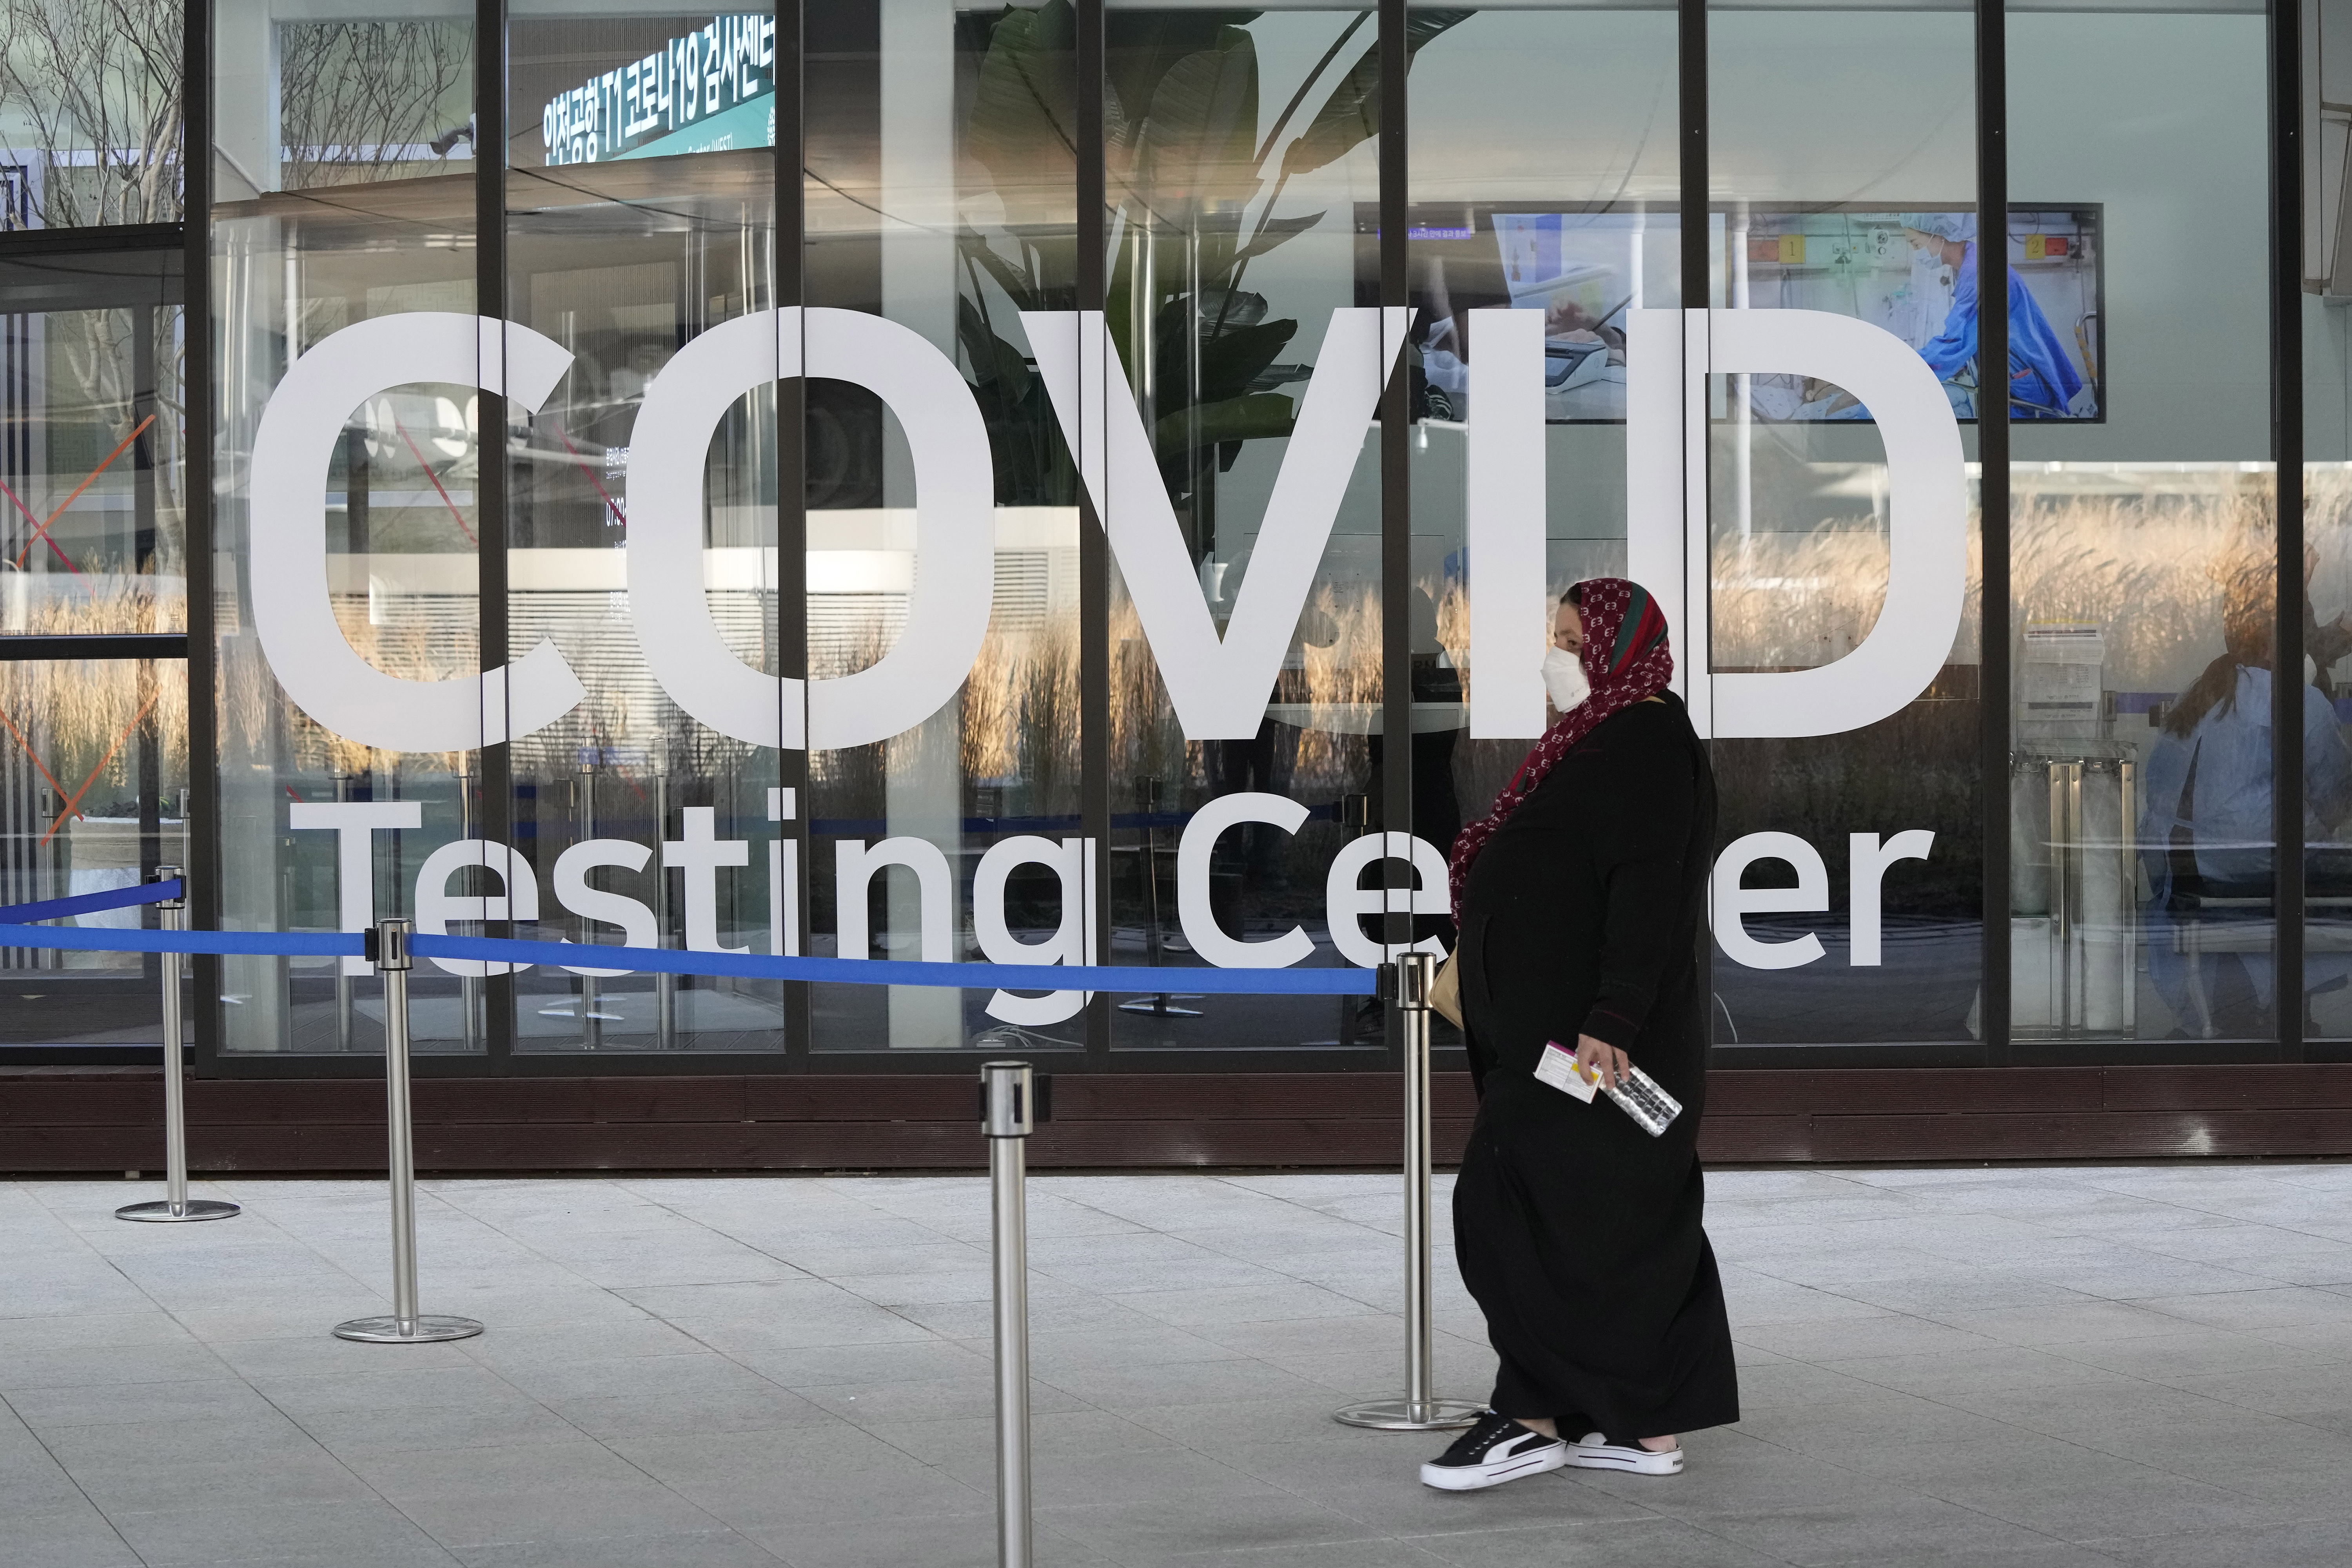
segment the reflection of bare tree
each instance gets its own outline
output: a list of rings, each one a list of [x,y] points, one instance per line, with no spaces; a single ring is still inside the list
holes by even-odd
[[[438,172],[438,163],[415,157],[409,150],[425,147],[445,161],[459,141],[472,141],[463,100],[471,77],[471,27],[464,22],[427,20],[285,24],[279,29],[280,124],[287,154],[282,178],[287,189],[309,189]]]
[[[174,519],[181,505],[178,486],[184,425],[180,380],[184,347],[180,336],[181,309],[176,306],[50,312],[44,317],[47,379],[46,417],[53,426],[88,424],[101,432],[101,453],[139,430],[141,396],[152,396],[154,419],[142,437],[150,457],[159,517]],[[158,538],[159,559],[152,562],[84,560],[83,565],[126,571],[151,570],[173,576],[184,571],[175,530],[167,526]],[[154,333],[155,385],[142,388],[134,385],[137,360],[133,340],[146,311],[145,328]],[[128,459],[117,459],[113,471],[128,472]],[[142,622],[142,629],[163,629]]]
[[[0,99],[33,136],[30,149],[5,142],[7,161],[28,168],[31,226],[57,228],[178,221],[181,215],[180,164],[183,10],[179,0],[0,0]],[[17,226],[12,213],[0,225]]]
[[[0,0],[0,97],[13,122],[29,133],[30,147],[6,140],[0,160],[23,169],[24,201],[0,214],[0,227],[71,228],[177,221],[181,217],[180,160],[183,11],[178,0]],[[109,434],[109,445],[132,434],[136,393],[155,393],[157,423],[151,435],[161,507],[168,513],[176,504],[169,459],[178,455],[180,414],[176,311],[159,312],[149,323],[159,334],[157,387],[132,388],[134,312],[108,309],[52,319],[48,339],[54,384]]]

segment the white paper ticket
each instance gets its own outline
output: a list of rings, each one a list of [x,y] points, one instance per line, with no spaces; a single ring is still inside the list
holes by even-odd
[[[1549,1042],[1535,1070],[1535,1077],[1539,1081],[1588,1103],[1594,1099],[1599,1087],[1597,1079],[1587,1079],[1578,1066],[1573,1053],[1557,1042]]]

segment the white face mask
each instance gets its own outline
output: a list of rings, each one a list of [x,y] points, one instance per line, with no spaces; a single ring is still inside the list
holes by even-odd
[[[1583,702],[1590,694],[1590,684],[1578,654],[1568,652],[1554,645],[1547,651],[1542,665],[1543,678],[1552,703],[1560,713],[1565,714]]]

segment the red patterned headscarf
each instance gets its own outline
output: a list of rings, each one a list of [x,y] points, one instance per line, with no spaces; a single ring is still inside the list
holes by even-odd
[[[1584,637],[1580,659],[1591,689],[1585,700],[1561,716],[1541,737],[1486,815],[1465,826],[1453,844],[1449,877],[1452,906],[1458,920],[1470,868],[1486,843],[1564,756],[1603,720],[1666,689],[1675,670],[1665,619],[1650,594],[1637,584],[1622,579],[1597,577],[1570,591],[1581,613]]]

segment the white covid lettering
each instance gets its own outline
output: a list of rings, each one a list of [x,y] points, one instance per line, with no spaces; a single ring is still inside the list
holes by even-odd
[[[374,925],[378,917],[373,894],[373,833],[422,827],[422,802],[415,800],[298,802],[289,804],[289,830],[331,830],[337,833],[338,928],[346,933],[363,932]],[[347,956],[340,960],[342,974],[357,976],[373,972],[365,957]]]
[[[1153,441],[1132,398],[1107,395],[1118,361],[1100,312],[1023,312],[1023,320],[1065,436],[1097,509],[1175,712],[1189,739],[1235,739],[1255,737],[1320,564],[1349,481],[1365,444],[1382,384],[1402,345],[1412,314],[1409,309],[1334,308],[1231,614],[1220,636],[1160,471]]]
[[[975,870],[971,894],[974,934],[983,956],[992,964],[1051,966],[1092,963],[1094,855],[1092,840],[1072,837],[1055,841],[1031,835],[1012,835],[990,847]],[[1059,878],[1060,915],[1056,930],[1042,943],[1024,942],[1012,932],[1006,918],[1005,900],[1010,874],[1028,863],[1046,866]],[[1009,1023],[1034,1027],[1061,1022],[1079,1012],[1091,993],[1075,990],[1054,991],[1037,998],[998,988],[986,1008],[989,1015]]]
[[[1766,942],[1748,932],[1742,917],[1748,915],[1827,912],[1830,908],[1828,868],[1820,852],[1798,834],[1768,831],[1746,834],[1723,850],[1713,868],[1710,902],[1712,925],[1717,946],[1741,967],[1769,970],[1804,967],[1826,956],[1818,934],[1809,931],[1786,940]],[[1901,831],[1884,841],[1875,833],[1849,834],[1849,967],[1875,967],[1883,965],[1883,883],[1889,867],[1901,860],[1928,860],[1935,839],[1934,831],[1916,829]],[[1760,861],[1780,861],[1796,871],[1795,886],[1746,887],[1747,871]]]
[[[479,839],[460,839],[432,852],[419,870],[415,893],[415,928],[419,936],[444,936],[451,921],[475,923],[493,921],[536,922],[540,914],[539,886],[530,862],[510,846]],[[430,961],[445,972],[467,977],[516,973],[529,969],[530,965],[434,956]],[[495,894],[453,894],[447,890],[451,879],[470,868],[480,868],[499,879],[504,891]]]
[[[385,674],[362,658],[343,634],[330,595],[325,509],[330,464],[352,411],[382,392],[414,383],[452,383],[501,392],[522,411],[535,413],[572,363],[572,355],[541,333],[491,319],[439,312],[414,312],[372,319],[335,332],[294,361],[268,405],[253,443],[249,499],[251,613],[261,648],[289,697],[326,730],[366,746],[405,752],[467,752],[528,735],[555,722],[581,702],[586,691],[551,641],[542,638],[520,662],[477,674],[437,681],[409,680]]]

